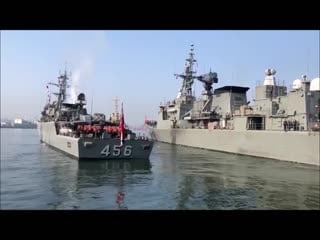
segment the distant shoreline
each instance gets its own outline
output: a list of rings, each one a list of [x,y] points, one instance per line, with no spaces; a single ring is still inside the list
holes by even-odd
[[[1,126],[1,128],[12,129],[37,129],[37,126],[33,127],[15,127],[5,126]]]

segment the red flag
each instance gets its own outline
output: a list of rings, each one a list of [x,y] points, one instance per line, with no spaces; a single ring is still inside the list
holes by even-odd
[[[121,143],[120,146],[123,146],[123,143],[125,128],[124,116],[123,109],[123,102],[122,104],[121,114],[120,125],[120,139]]]

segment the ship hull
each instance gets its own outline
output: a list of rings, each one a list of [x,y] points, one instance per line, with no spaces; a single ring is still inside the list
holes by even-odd
[[[319,151],[319,132],[296,132],[292,131],[288,132],[270,131],[246,131],[224,130],[193,129],[164,129],[150,128],[152,137],[157,141],[174,144],[219,151],[244,155],[254,156],[287,161],[315,165],[320,165]]]
[[[142,140],[125,140],[123,146],[120,146],[120,139],[112,139],[76,138],[67,136],[57,135],[54,122],[44,122],[39,124],[39,128],[40,140],[49,146],[66,154],[74,158],[79,160],[84,159],[148,159],[151,153],[153,145],[153,142]]]
[[[123,146],[120,146],[120,139],[106,139],[100,140],[102,139],[80,139],[78,144],[79,152],[79,158],[82,159],[148,159],[151,153],[153,145],[153,142],[150,142],[142,140],[125,140]]]

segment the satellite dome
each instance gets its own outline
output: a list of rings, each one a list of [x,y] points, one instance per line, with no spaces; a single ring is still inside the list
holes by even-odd
[[[313,78],[315,79],[311,80],[310,87],[310,91],[320,91],[320,78]]]
[[[275,75],[276,74],[276,70],[274,69],[269,69],[269,68],[265,70],[265,74],[268,76]]]
[[[302,80],[301,79],[297,79],[293,81],[292,88],[295,89],[300,89],[302,86]]]

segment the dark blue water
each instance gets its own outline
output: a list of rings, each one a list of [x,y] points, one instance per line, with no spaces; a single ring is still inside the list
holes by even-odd
[[[250,209],[319,209],[319,197],[320,193],[319,182],[319,167],[272,160],[234,155],[159,143],[155,145],[149,161],[93,161],[79,162],[49,148],[45,145],[40,144],[37,130],[21,129],[1,129],[1,209],[130,209]]]

